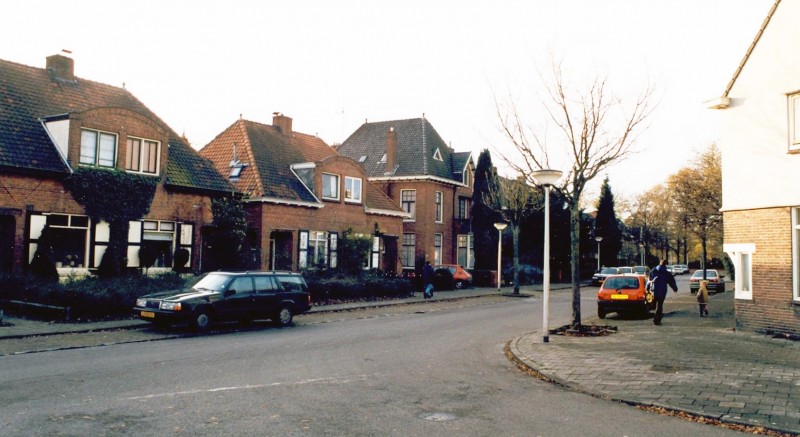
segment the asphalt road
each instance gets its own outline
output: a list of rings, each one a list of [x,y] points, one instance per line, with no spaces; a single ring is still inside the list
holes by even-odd
[[[736,432],[651,413],[565,390],[518,371],[503,355],[504,343],[521,333],[541,329],[541,299],[490,298],[342,313],[320,321],[301,315],[289,329],[257,329],[241,332],[6,356],[0,356],[0,435],[340,435],[474,435],[543,436],[732,435]],[[569,293],[561,292],[551,298],[552,326],[569,321]],[[591,318],[595,309],[592,289],[585,289],[584,317]]]

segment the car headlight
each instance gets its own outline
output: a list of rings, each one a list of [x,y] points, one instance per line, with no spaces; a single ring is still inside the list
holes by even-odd
[[[162,301],[159,306],[160,310],[175,311],[180,311],[181,309],[181,303],[179,302],[174,302]]]
[[[136,301],[135,306],[140,307],[146,307],[147,299],[143,298],[138,298]]]

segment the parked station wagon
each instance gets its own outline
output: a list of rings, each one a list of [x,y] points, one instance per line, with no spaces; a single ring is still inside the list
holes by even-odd
[[[244,323],[257,319],[270,319],[279,326],[291,325],[294,315],[301,314],[309,310],[311,304],[305,280],[300,274],[288,272],[213,272],[205,275],[189,288],[184,290],[155,293],[143,296],[137,299],[133,311],[135,315],[144,320],[163,326],[181,323],[188,323],[199,331],[205,330],[212,322],[237,321]]]

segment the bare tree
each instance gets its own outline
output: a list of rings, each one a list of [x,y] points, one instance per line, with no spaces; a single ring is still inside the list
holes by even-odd
[[[573,297],[572,301],[573,327],[580,328],[581,322],[580,297],[580,250],[581,196],[588,183],[608,167],[625,158],[631,153],[639,132],[652,112],[653,87],[648,87],[629,104],[606,91],[606,78],[596,78],[583,90],[568,89],[560,63],[552,62],[552,77],[548,79],[539,74],[546,89],[546,96],[542,101],[546,116],[544,129],[538,130],[530,127],[511,98],[505,106],[496,101],[496,111],[502,131],[513,146],[511,153],[497,152],[507,164],[533,184],[538,184],[532,173],[536,170],[550,168],[550,153],[564,153],[571,159],[571,165],[557,187],[567,200],[570,210],[571,267]],[[546,128],[550,124],[555,125],[557,138],[551,138]]]
[[[542,205],[542,199],[537,198],[537,192],[529,185],[524,177],[513,179],[498,177],[497,183],[489,187],[484,203],[502,216],[504,220],[508,222],[512,234],[513,250],[513,279],[514,285],[513,294],[519,294],[519,244],[520,226],[523,221],[537,209],[537,205]],[[498,272],[498,281],[502,273]]]

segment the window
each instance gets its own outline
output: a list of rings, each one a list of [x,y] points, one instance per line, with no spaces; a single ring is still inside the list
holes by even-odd
[[[159,142],[155,141],[135,138],[128,138],[127,143],[128,150],[126,156],[126,170],[133,172],[152,174],[158,174],[159,146]]]
[[[338,267],[338,233],[334,232],[329,232],[329,267],[334,269]]]
[[[245,277],[239,277],[234,279],[228,289],[229,290],[233,290],[237,294],[246,294],[253,293],[253,281],[251,277],[247,276]]]
[[[52,258],[58,268],[77,268],[88,267],[87,260],[87,236],[89,232],[89,218],[84,216],[57,214],[31,215],[30,234],[30,261],[33,257],[39,245],[45,244],[51,247]]]
[[[459,199],[458,213],[457,218],[462,220],[469,219],[469,217],[471,206],[471,198],[461,197]]]
[[[150,254],[155,257],[153,267],[171,267],[173,262],[175,234],[176,225],[175,222],[159,221],[144,221],[142,224],[142,234],[141,249],[150,251]]]
[[[470,168],[466,168],[463,173],[463,183],[468,187],[470,186],[471,182],[471,172]]]
[[[472,234],[459,234],[457,237],[457,248],[458,264],[465,268],[470,269],[474,268],[474,255],[473,238]]]
[[[752,257],[755,252],[755,244],[724,244],[723,248],[731,259],[734,267],[735,277],[734,283],[735,299],[741,299],[752,300],[753,287],[752,284]],[[793,239],[795,239],[798,231],[796,226]],[[795,256],[795,262],[798,260]]]
[[[800,93],[796,93],[788,96],[789,129],[789,150],[800,150]]]
[[[370,255],[370,259],[368,264],[368,268],[375,269],[381,268],[379,263],[380,259],[381,247],[381,238],[377,236],[372,236],[372,246]]]
[[[358,178],[349,177],[345,177],[345,201],[348,202],[360,203],[362,198],[362,179]]]
[[[320,231],[312,231],[309,233],[308,250],[308,256],[311,265],[315,267],[325,267],[327,263],[327,245],[328,237],[326,232]]]
[[[414,221],[415,219],[416,190],[401,190],[401,208],[406,212],[412,216],[406,221]]]
[[[438,191],[435,194],[435,221],[440,224],[443,220],[443,193]]]
[[[103,167],[115,167],[116,149],[117,138],[115,134],[83,129],[81,131],[80,164]]]
[[[436,233],[434,236],[434,265],[442,264],[442,245],[443,235],[440,233]]]
[[[437,148],[434,153],[433,155],[433,159],[439,161],[443,161],[442,155],[439,149]]]
[[[322,195],[323,199],[339,200],[339,176],[331,174],[323,173],[322,178],[323,187],[322,188]]]
[[[411,233],[404,233],[403,236],[401,252],[401,262],[403,268],[415,268],[415,234]]]

